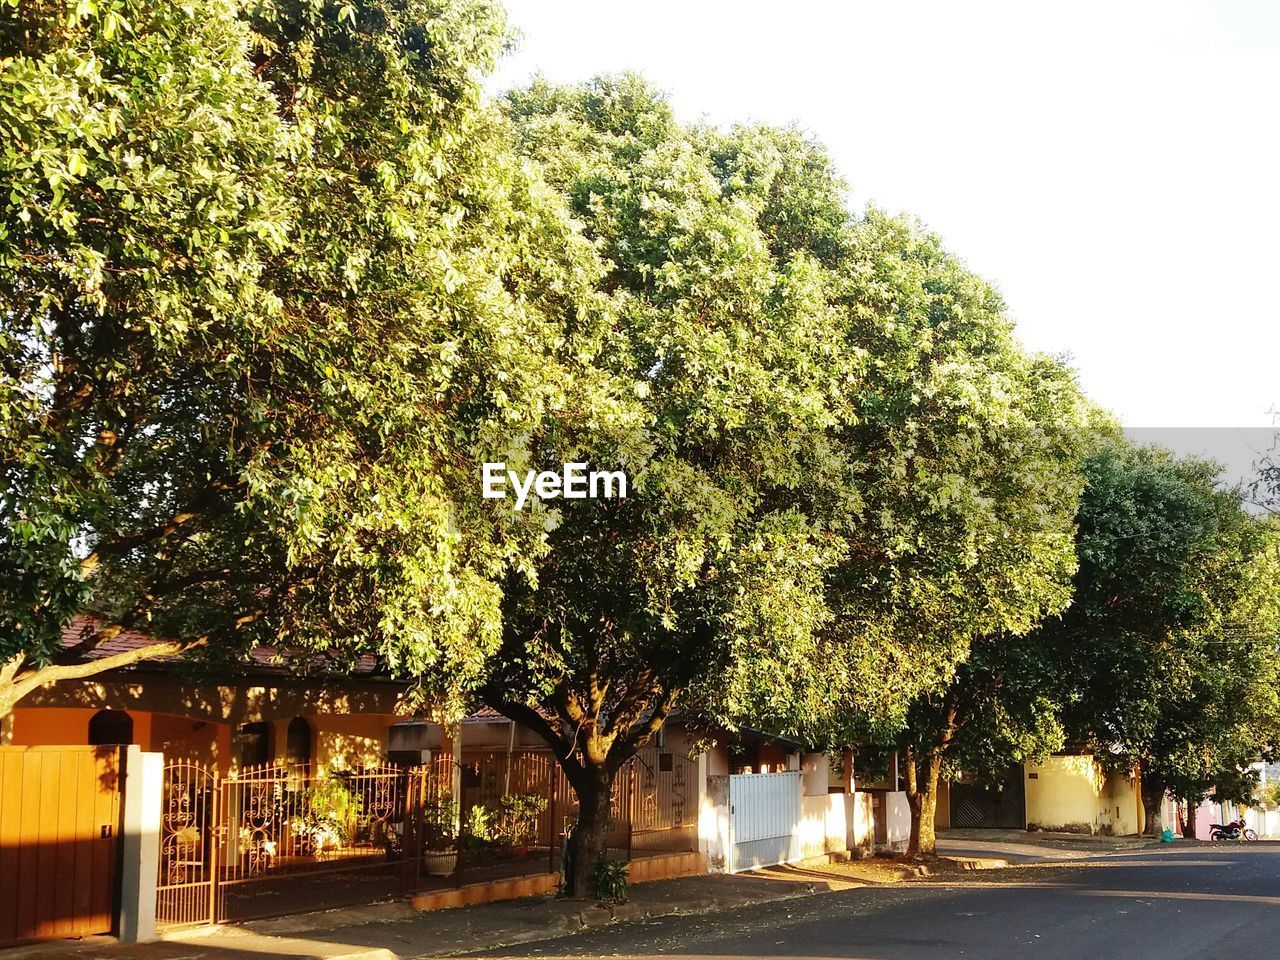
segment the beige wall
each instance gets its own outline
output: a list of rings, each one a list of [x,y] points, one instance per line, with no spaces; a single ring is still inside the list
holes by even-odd
[[[319,715],[308,718],[314,730],[314,761],[324,770],[355,769],[375,765],[385,760],[388,729],[401,718],[367,714],[351,715]]]
[[[1028,763],[1025,767],[1026,805],[1027,824],[1043,830],[1094,833],[1134,834],[1140,831],[1137,781],[1122,774],[1106,774],[1091,755],[1051,756],[1039,764]]]
[[[1140,795],[1140,784],[1137,776],[1127,776],[1121,773],[1111,773],[1107,775],[1104,794],[1107,804],[1107,814],[1110,819],[1110,832],[1116,835],[1135,835],[1142,831],[1143,819]]]
[[[937,791],[935,814],[935,830],[946,830],[950,828],[950,792],[951,782],[944,778],[940,780]]]

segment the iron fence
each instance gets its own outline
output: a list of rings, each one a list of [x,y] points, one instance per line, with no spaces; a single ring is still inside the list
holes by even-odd
[[[288,914],[395,897],[454,885],[560,870],[562,839],[577,815],[577,800],[558,762],[546,751],[465,753],[459,763],[446,756],[416,767],[381,765],[357,771],[316,772],[306,766],[265,765],[222,775],[201,764],[178,761],[167,763],[156,916],[164,924],[192,924]],[[611,855],[629,858],[635,851],[696,849],[694,822],[696,795],[693,760],[668,753],[647,750],[622,768],[615,779],[609,844]]]

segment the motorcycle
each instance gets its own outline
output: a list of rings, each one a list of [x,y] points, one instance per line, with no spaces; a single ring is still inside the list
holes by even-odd
[[[1216,824],[1210,827],[1210,841],[1232,840],[1241,841],[1258,841],[1258,835],[1254,830],[1246,826],[1245,820],[1241,818],[1225,824]]]

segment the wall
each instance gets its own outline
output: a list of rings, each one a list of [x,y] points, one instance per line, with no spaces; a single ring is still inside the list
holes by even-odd
[[[19,706],[13,710],[12,746],[83,745],[88,743],[89,721],[102,707],[33,708]],[[153,716],[149,711],[127,710],[133,722],[133,741],[145,750],[153,750]]]
[[[906,791],[889,791],[886,795],[886,832],[889,845],[896,847],[909,841],[911,828],[911,816]]]
[[[163,714],[156,714],[152,716],[149,750],[164,754],[167,760],[189,760],[207,763],[217,762],[229,755],[225,749],[219,750],[224,731],[229,746],[230,725]],[[135,715],[135,738],[142,742],[137,736],[137,718]]]
[[[823,753],[809,753],[803,755],[800,762],[802,795],[798,831],[799,855],[801,859],[821,856],[828,853],[848,850],[846,812],[843,792],[832,793],[830,785],[832,780],[830,759]]]
[[[709,872],[720,873],[728,870],[731,845],[731,819],[729,803],[729,782],[727,774],[709,774],[706,778],[706,788],[700,798],[698,824],[699,851],[705,855]]]
[[[1280,809],[1274,809],[1265,811],[1253,808],[1242,811],[1248,827],[1256,831],[1260,839],[1274,839],[1280,836]]]
[[[708,776],[727,776],[729,772],[729,760],[727,747],[718,743],[707,752]]]
[[[164,753],[167,759],[191,760],[217,767],[222,774],[228,772],[237,760],[233,754],[233,724],[126,707],[133,722],[133,741],[144,750]],[[376,714],[334,715],[304,713],[313,730],[313,762],[331,769],[353,768],[380,763],[385,756],[388,729],[400,718]],[[12,714],[12,745],[22,746],[67,745],[87,744],[89,720],[98,711],[98,707],[17,707]],[[290,717],[273,721],[275,760],[284,763]]]
[[[874,828],[872,795],[866,792],[856,791],[845,794],[841,797],[844,804],[846,829],[846,849],[859,856],[871,856],[874,852]]]
[[[1112,772],[1106,776],[1103,798],[1105,805],[1105,814],[1099,816],[1099,828],[1116,836],[1136,835],[1141,832],[1141,805],[1139,783],[1137,777]],[[1166,825],[1172,827],[1174,821],[1169,821]]]
[[[23,699],[20,709],[81,708],[96,710],[104,707],[129,711],[163,713],[237,726],[246,722],[287,720],[295,716],[369,714],[408,718],[413,711],[405,699],[405,684],[352,679],[263,678],[238,686],[203,685],[188,683],[168,673],[108,674],[82,681],[64,681],[34,691]]]
[[[93,708],[50,708],[38,710],[19,706],[13,710],[11,744],[17,746],[72,745],[88,744],[88,721],[98,711]],[[135,716],[135,735],[137,727],[137,720]]]
[[[765,743],[760,745],[758,752],[758,766],[754,773],[772,773],[792,770],[796,768],[788,751],[783,747],[774,743]]]
[[[1123,774],[1105,774],[1090,754],[1053,756],[1038,764],[1027,763],[1025,767],[1026,807],[1027,824],[1040,830],[1125,835],[1138,834],[1141,829],[1140,792],[1137,779]]]
[[[307,718],[312,725],[314,736],[314,761],[319,767],[330,770],[355,769],[380,764],[385,757],[389,729],[399,718],[376,715],[318,715]]]

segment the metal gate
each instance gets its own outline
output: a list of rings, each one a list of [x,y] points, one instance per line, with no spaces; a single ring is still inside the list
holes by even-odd
[[[388,765],[314,776],[307,765],[251,767],[223,777],[204,765],[172,761],[165,766],[156,912],[160,924],[212,923],[320,909],[386,898],[413,891],[416,871],[409,868],[428,856],[417,842],[435,826],[455,861],[456,833],[452,811],[452,770],[438,764],[409,769]]]
[[[730,873],[783,863],[796,859],[801,811],[801,774],[797,772],[768,774],[745,774],[728,776],[732,837]]]
[[[950,810],[950,824],[951,828],[1020,829],[1026,827],[1025,804],[1025,788],[1022,768],[1018,766],[1009,769],[1001,780],[994,782],[959,781],[951,784],[949,796]]]
[[[357,771],[314,772],[307,766],[264,765],[224,775],[198,763],[170,762],[165,767],[157,898],[157,921],[166,924],[212,923],[310,911],[401,896],[465,883],[501,880],[559,870],[562,838],[579,809],[562,768],[548,751],[464,753],[459,763],[446,756],[413,768],[384,764]],[[631,858],[634,843],[642,850],[696,850],[696,763],[668,752],[644,753],[619,769],[614,781],[609,845],[611,855]]]
[[[111,932],[114,927],[115,888],[118,876],[123,756],[119,746],[0,747],[0,945],[35,940],[75,937]]]
[[[157,919],[163,922],[185,924],[215,921],[217,917],[216,890],[218,835],[220,789],[217,776],[208,769],[194,763],[174,762],[164,767],[161,833],[160,866],[157,887]]]

